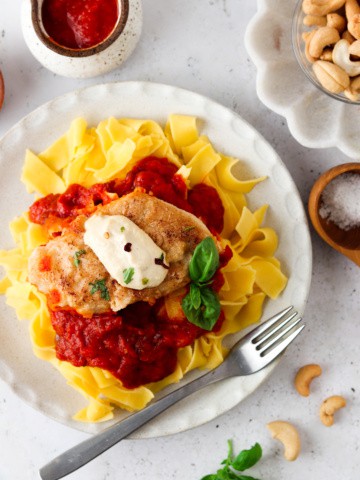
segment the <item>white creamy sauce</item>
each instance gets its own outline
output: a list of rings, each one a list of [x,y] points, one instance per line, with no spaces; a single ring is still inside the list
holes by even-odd
[[[124,287],[140,290],[157,286],[163,282],[168,272],[166,261],[165,252],[151,239],[149,235],[128,218],[121,215],[92,215],[85,223],[84,243],[90,247],[108,272],[118,283]]]

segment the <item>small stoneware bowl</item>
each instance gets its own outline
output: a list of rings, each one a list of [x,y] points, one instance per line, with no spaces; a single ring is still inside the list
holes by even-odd
[[[356,226],[350,229],[342,229],[335,223],[327,218],[323,218],[319,212],[321,206],[324,189],[336,178],[340,175],[347,173],[356,174],[360,176],[360,163],[345,163],[337,166],[327,171],[320,176],[313,186],[309,196],[308,207],[310,218],[314,227],[317,232],[328,244],[360,266],[360,226]]]
[[[42,19],[42,7],[44,0],[23,0],[21,16],[22,30],[26,44],[36,59],[44,66],[53,72],[66,77],[79,78],[92,77],[106,73],[120,66],[130,55],[134,49],[140,37],[142,24],[142,11],[141,0],[117,0],[119,13],[117,21],[111,33],[102,42],[87,48],[75,49],[60,45],[51,39],[44,26]]]

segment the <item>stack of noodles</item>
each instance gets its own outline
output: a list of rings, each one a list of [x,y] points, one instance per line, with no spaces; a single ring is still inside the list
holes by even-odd
[[[110,118],[102,122],[95,128],[89,128],[83,118],[74,119],[68,132],[38,156],[27,150],[21,179],[29,193],[34,193],[38,196],[61,193],[71,184],[76,183],[86,186],[124,176],[140,159],[150,156],[168,159],[179,167],[179,173],[185,178],[189,188],[200,182],[213,186],[218,192],[225,210],[224,227],[221,235],[223,245],[229,245],[233,252],[233,257],[223,270],[225,283],[219,294],[222,307],[226,318],[220,331],[216,333],[206,333],[189,346],[179,350],[177,368],[170,376],[158,382],[130,390],[123,387],[120,381],[104,370],[93,367],[76,367],[67,362],[59,361],[55,353],[55,333],[51,324],[45,296],[27,281],[27,265],[29,256],[36,247],[48,241],[47,234],[41,225],[30,223],[27,212],[10,223],[11,232],[17,246],[14,250],[0,252],[0,264],[6,269],[6,276],[0,281],[0,292],[7,296],[7,304],[14,308],[19,319],[29,320],[31,338],[35,355],[51,363],[66,379],[68,383],[86,397],[88,405],[74,416],[76,420],[94,422],[107,420],[113,417],[113,411],[116,406],[130,411],[141,409],[153,398],[155,393],[169,384],[177,382],[189,371],[196,368],[214,368],[222,362],[226,351],[222,343],[223,338],[256,322],[261,318],[263,302],[266,297],[276,298],[285,287],[287,280],[280,268],[280,263],[274,256],[278,242],[277,236],[273,229],[261,226],[267,209],[266,204],[253,213],[247,208],[245,197],[262,178],[241,181],[232,174],[232,168],[238,160],[215,151],[208,138],[198,134],[195,117],[180,115],[171,115],[164,130],[153,120],[121,119]],[[166,306],[171,311],[172,295],[166,299]]]

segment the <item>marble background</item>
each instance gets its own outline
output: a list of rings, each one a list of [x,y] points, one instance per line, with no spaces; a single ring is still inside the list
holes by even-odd
[[[215,472],[227,452],[227,439],[233,439],[235,449],[247,448],[256,442],[260,442],[265,453],[261,462],[247,473],[265,480],[293,480],[326,478],[330,480],[359,478],[360,454],[359,357],[360,353],[359,294],[360,269],[329,247],[312,231],[313,249],[313,277],[310,295],[304,316],[308,326],[297,342],[288,349],[282,361],[268,380],[247,399],[227,413],[202,426],[184,433],[161,438],[142,440],[125,440],[68,478],[73,480],[158,479],[199,479],[206,474]],[[311,186],[320,173],[334,165],[351,161],[336,149],[316,150],[304,148],[291,137],[284,119],[264,107],[258,99],[255,86],[256,70],[246,52],[243,39],[246,26],[256,11],[256,2],[252,0],[143,0],[144,14],[143,32],[139,44],[130,59],[120,68],[104,76],[87,80],[72,80],[56,76],[42,67],[30,54],[22,37],[20,22],[20,0],[0,1],[0,66],[6,82],[6,100],[0,115],[0,136],[30,111],[54,97],[81,87],[110,81],[145,80],[176,85],[205,95],[234,110],[255,127],[271,144],[285,163],[297,185],[305,205]],[[13,394],[5,383],[0,382],[0,480],[31,480],[39,478],[38,469],[66,449],[85,439],[87,435],[58,424],[26,405]],[[270,438],[266,423],[276,419],[290,420],[298,427],[302,440],[302,452],[297,461],[291,463],[284,460],[281,445]],[[320,363],[324,374],[314,382],[311,397],[301,398],[293,389],[293,377],[299,366],[311,362]],[[320,423],[318,412],[322,399],[333,394],[346,396],[349,405],[336,416],[336,424],[328,429]]]

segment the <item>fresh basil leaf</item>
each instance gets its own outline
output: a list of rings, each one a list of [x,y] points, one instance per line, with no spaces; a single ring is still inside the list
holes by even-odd
[[[219,317],[221,312],[221,306],[216,293],[207,287],[197,288],[200,294],[201,300],[200,308],[194,308],[198,303],[193,304],[193,298],[197,303],[198,297],[197,298],[198,293],[194,293],[192,298],[191,291],[192,283],[190,289],[190,293],[183,298],[182,303],[182,308],[188,320],[195,325],[205,330],[211,331]],[[192,292],[195,292],[194,287]]]
[[[200,288],[196,285],[192,283],[190,285],[190,297],[193,308],[197,310],[198,309],[200,308],[201,304],[201,297]]]
[[[207,475],[201,478],[201,480],[217,480],[217,475],[215,474],[210,474],[208,475]]]
[[[250,449],[241,451],[231,463],[231,465],[235,470],[239,471],[243,471],[249,469],[259,461],[262,455],[262,447],[257,443]]]
[[[216,478],[216,480],[237,480],[238,478],[238,477],[235,472],[231,471],[227,466],[222,469],[217,471]]]
[[[212,278],[219,266],[219,255],[214,241],[211,237],[207,237],[199,243],[195,249],[189,265],[189,272],[191,280],[195,283],[200,284],[206,283]]]
[[[182,303],[182,308],[187,319],[192,323],[198,326],[200,326],[201,319],[200,318],[202,313],[201,311],[201,307],[197,309],[195,309],[192,302],[190,293],[183,298]]]
[[[202,306],[203,328],[207,330],[212,330],[221,313],[221,307],[220,302],[216,293],[212,289],[205,287],[200,290],[201,296]]]

